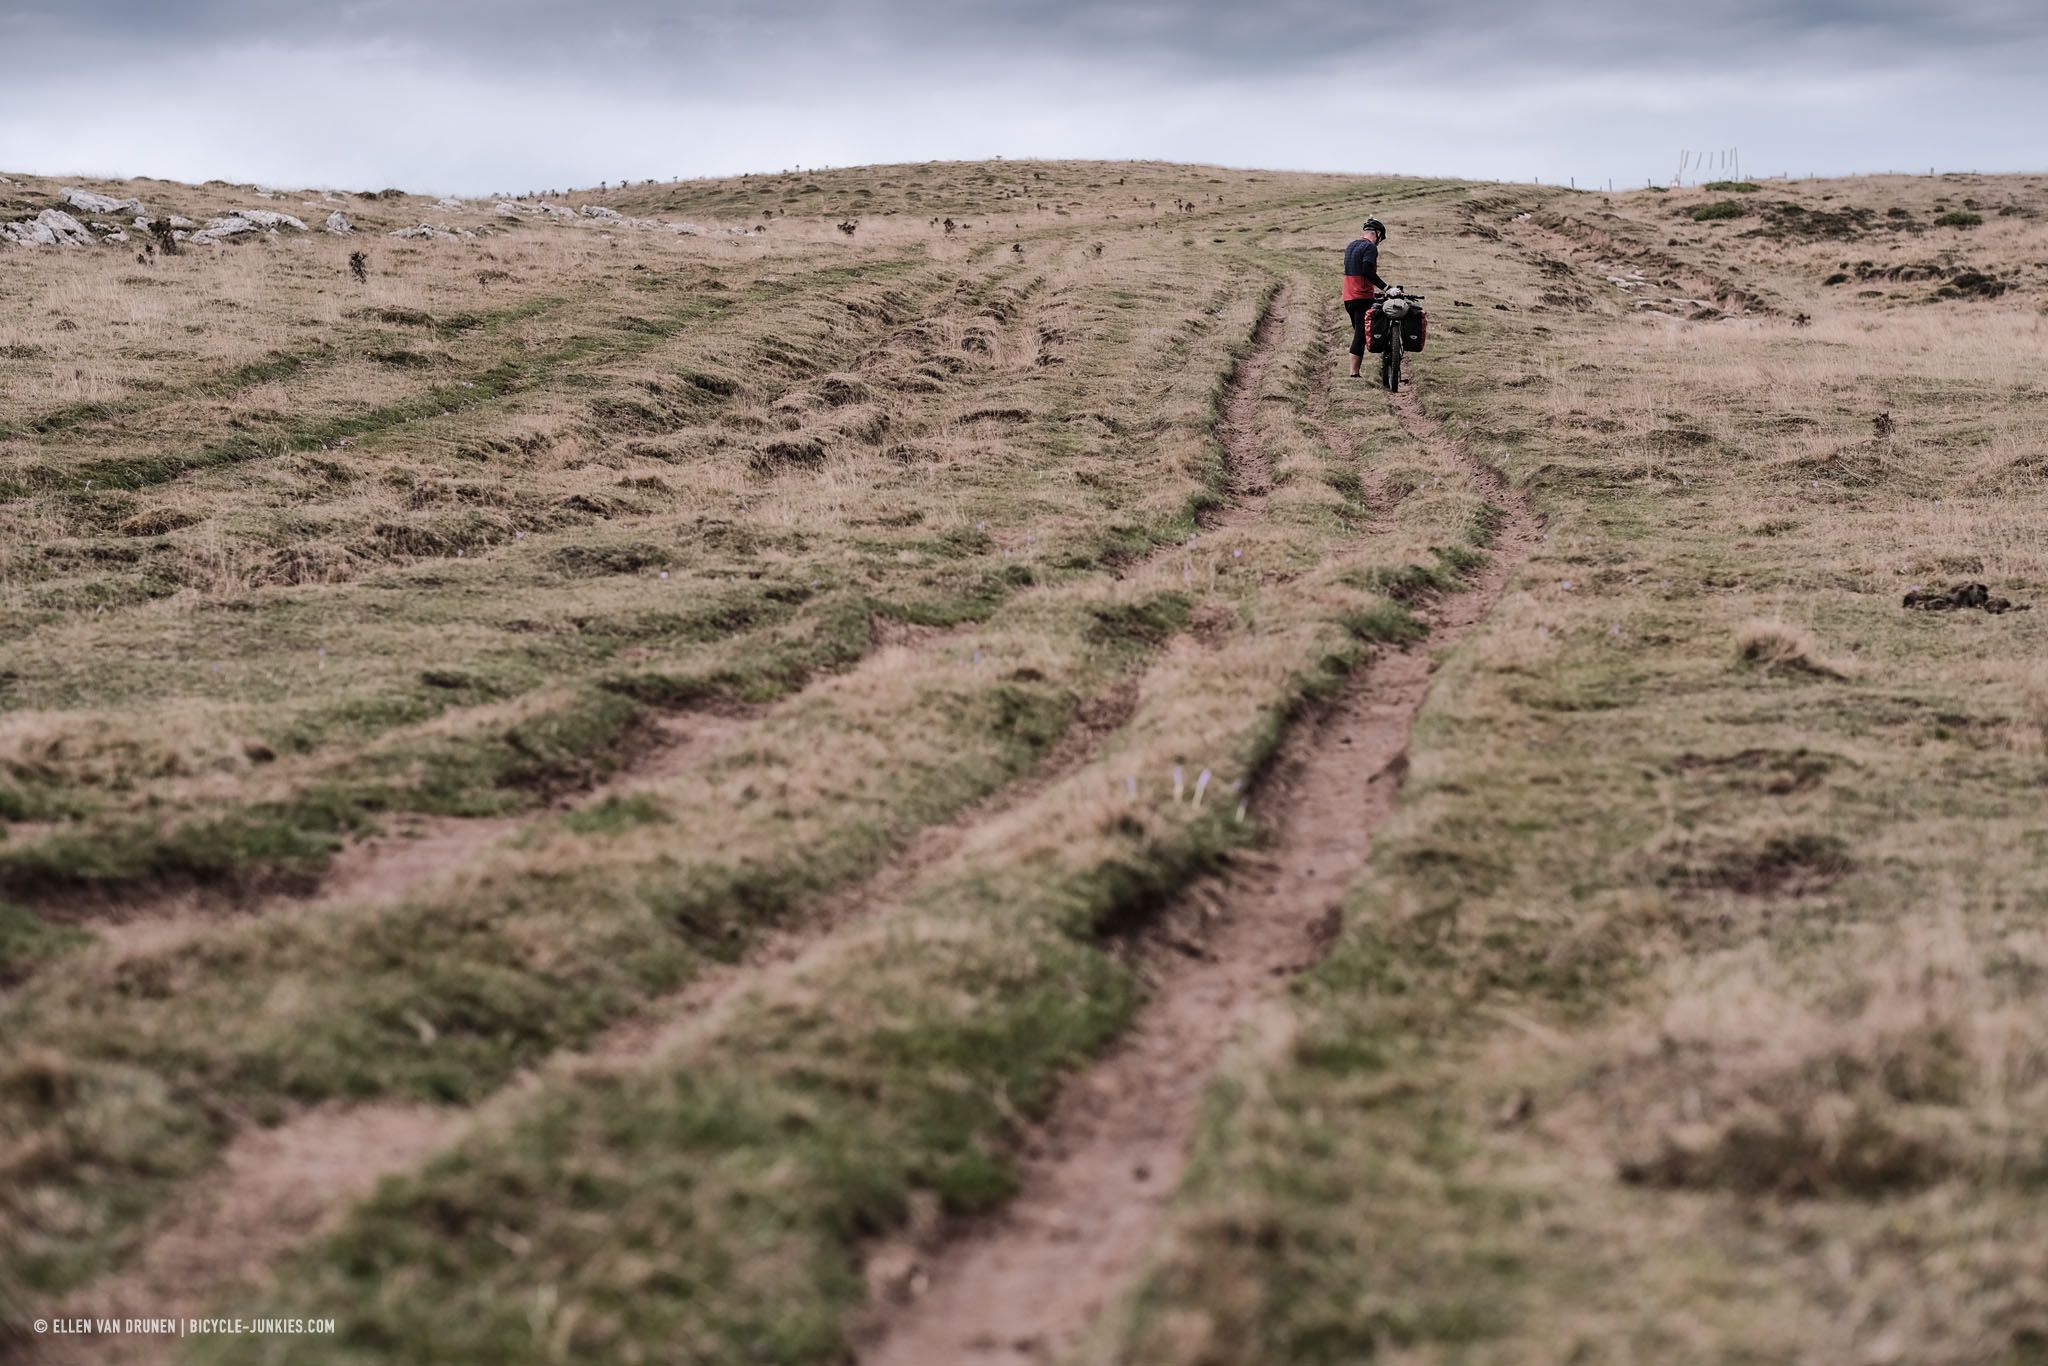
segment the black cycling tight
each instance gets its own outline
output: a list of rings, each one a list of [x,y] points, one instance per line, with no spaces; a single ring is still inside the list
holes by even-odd
[[[1352,356],[1361,357],[1367,352],[1367,327],[1372,301],[1367,299],[1350,299],[1344,301],[1344,307],[1353,325],[1353,337],[1349,352]]]

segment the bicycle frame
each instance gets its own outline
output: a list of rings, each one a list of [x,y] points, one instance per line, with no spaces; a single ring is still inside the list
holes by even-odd
[[[1374,298],[1371,312],[1383,319],[1388,329],[1388,337],[1381,361],[1381,377],[1384,387],[1391,392],[1398,392],[1405,342],[1405,318],[1408,312],[1424,296],[1407,294],[1395,285],[1387,293]]]

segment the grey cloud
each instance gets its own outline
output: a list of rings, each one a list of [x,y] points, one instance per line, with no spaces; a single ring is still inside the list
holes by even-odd
[[[0,0],[0,50],[16,97],[0,107],[0,165],[161,170],[164,157],[211,174],[433,176],[450,189],[525,183],[929,155],[1158,155],[1292,166],[1479,174],[1656,173],[1678,146],[1743,144],[1772,159],[1840,170],[1932,161],[1967,167],[2034,155],[2020,131],[2048,119],[2036,74],[2048,59],[2048,9],[2037,0],[1731,0],[1707,8],[1623,0],[1430,0],[1400,7],[1381,0],[722,0],[177,0]],[[78,84],[62,74],[83,64],[108,74],[101,87],[160,93],[171,107],[236,86],[339,101],[340,118],[267,129],[179,123],[167,132],[87,109],[68,122],[33,116],[39,106],[76,106]]]
[[[1444,0],[1412,6],[1320,0],[1013,0],[854,0],[681,3],[663,0],[202,0],[11,0],[0,34],[31,49],[44,43],[163,55],[249,43],[306,44],[377,41],[478,66],[499,62],[713,76],[732,63],[765,74],[779,65],[914,66],[923,61],[1008,63],[1029,59],[1132,64],[1185,76],[1289,73],[1344,59],[1447,63],[1499,68],[1544,64],[1593,69],[1613,62],[1777,65],[1784,56],[1964,60],[2021,49],[2038,58],[2048,43],[2048,11],[2035,0],[1965,0],[1941,4],[1895,0],[1740,0],[1700,7],[1608,0],[1563,4],[1518,0]]]

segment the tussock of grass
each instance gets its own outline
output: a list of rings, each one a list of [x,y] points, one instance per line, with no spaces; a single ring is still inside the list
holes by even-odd
[[[1845,667],[1824,657],[1808,632],[1782,621],[1758,620],[1744,624],[1736,633],[1736,657],[1739,663],[1765,673],[1807,676],[1828,679],[1842,679],[1849,676]]]
[[[1820,999],[1779,965],[1744,953],[1708,965],[1675,993],[1665,1010],[1669,1066],[1685,1072],[1694,1096],[1682,1113],[1661,1099],[1650,1075],[1630,1078],[1628,1099],[1609,1102],[1615,1112],[1648,1102],[1653,1114],[1631,1136],[1615,1131],[1622,1179],[1651,1184],[1799,1197],[1882,1197],[1958,1178],[2023,1186],[2038,1179],[2039,1155],[2028,1136],[2042,1099],[2038,1066],[2045,1047],[2039,1024],[2011,992],[2009,970],[2034,958],[2031,944],[1973,942],[1951,909],[1930,923],[1846,942]]]

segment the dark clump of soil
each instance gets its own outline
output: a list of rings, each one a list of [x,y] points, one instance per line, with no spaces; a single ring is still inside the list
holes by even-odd
[[[755,473],[762,475],[772,475],[788,469],[813,469],[823,465],[826,454],[824,443],[816,437],[792,437],[769,441],[759,448],[750,459],[750,466]]]
[[[1938,299],[1998,298],[2012,288],[2011,283],[1984,272],[1964,268],[1950,277],[1947,283],[1935,291],[1934,297]]]
[[[1869,232],[1886,229],[1903,230],[1908,226],[1901,221],[1880,219],[1876,211],[1866,207],[1846,206],[1836,209],[1818,209],[1787,201],[1762,204],[1761,211],[1766,223],[1749,234],[1777,240],[1810,241],[1857,238]]]
[[[1979,609],[1991,614],[2030,610],[2029,605],[2016,605],[2008,598],[1991,595],[1984,583],[1961,583],[1944,590],[1913,589],[1904,595],[1902,606],[1908,609],[1928,611],[1945,611]]]
[[[1823,892],[1848,872],[1852,864],[1845,842],[1836,837],[1816,832],[1775,834],[1755,843],[1736,843],[1696,849],[1667,867],[1661,880],[1670,886],[1687,891],[1726,891],[1742,895],[1799,897]]]
[[[1965,264],[1953,264],[1930,260],[1914,261],[1881,265],[1869,259],[1855,263],[1843,262],[1840,270],[1827,276],[1823,284],[1834,285],[1851,281],[1910,283],[1925,281],[1941,282],[1930,298],[1937,299],[1996,299],[2014,287],[2012,282]]]
[[[1793,1095],[1753,1097],[1718,1124],[1674,1127],[1659,1134],[1649,1150],[1618,1163],[1618,1176],[1632,1184],[1670,1189],[1733,1190],[1747,1194],[1810,1198],[1844,1194],[1871,1197],[1926,1187],[1964,1164],[1949,1129],[1929,1116],[1869,1097],[1824,1096],[1821,1103],[1796,1091]]]

